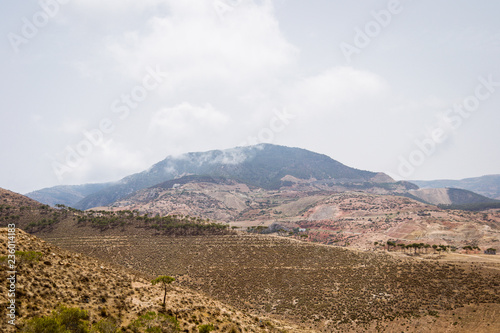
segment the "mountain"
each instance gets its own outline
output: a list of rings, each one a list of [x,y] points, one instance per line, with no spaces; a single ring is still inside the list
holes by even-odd
[[[170,156],[145,171],[124,178],[113,185],[104,188],[90,195],[73,205],[75,208],[84,209],[108,205],[137,191],[173,179],[188,175],[200,175],[232,179],[244,184],[269,190],[275,190],[292,183],[284,177],[295,179],[315,181],[320,180],[326,180],[333,183],[361,183],[365,182],[382,183],[394,183],[393,179],[384,174],[360,170],[349,167],[327,156],[303,149],[267,144],[259,144],[259,145],[222,150],[214,150],[206,152],[190,153],[178,156]]]
[[[423,188],[425,189],[412,190],[408,191],[409,194],[418,198],[428,203],[436,205],[460,205],[477,204],[500,203],[500,201],[495,200],[473,192],[468,190],[453,188]]]
[[[411,182],[417,185],[421,188],[456,188],[469,190],[487,197],[494,199],[500,199],[500,175],[484,175],[486,176],[472,178],[468,178],[460,180],[432,180],[428,181],[416,180]]]
[[[87,196],[92,194],[112,185],[114,183],[99,183],[97,184],[71,185],[64,185],[46,188],[25,194],[28,197],[32,199],[51,206],[55,206],[57,204],[62,204],[68,206],[72,206]]]

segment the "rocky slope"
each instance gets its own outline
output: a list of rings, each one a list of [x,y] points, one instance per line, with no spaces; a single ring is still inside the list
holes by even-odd
[[[432,244],[444,244],[459,247],[471,245],[483,248],[500,247],[500,213],[496,210],[477,212],[446,210],[408,198],[389,194],[389,190],[376,187],[358,192],[344,186],[335,189],[321,183],[315,184],[297,181],[294,185],[274,191],[267,191],[260,188],[253,188],[235,181],[221,178],[213,178],[185,177],[137,192],[133,195],[108,207],[97,208],[116,212],[134,210],[154,216],[172,214],[189,215],[221,221],[243,230],[249,227],[262,228],[261,232],[267,232],[266,227],[278,227],[290,231],[300,228],[306,229],[308,233],[300,235],[296,233],[294,237],[306,236],[310,241],[367,249],[372,248],[375,241],[384,243],[388,240],[397,240],[403,242],[422,242]],[[443,202],[452,202],[447,190],[442,190]],[[433,188],[434,198],[425,198],[429,200],[438,198]]]

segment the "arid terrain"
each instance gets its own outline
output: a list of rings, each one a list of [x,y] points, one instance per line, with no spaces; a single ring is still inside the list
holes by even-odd
[[[429,259],[395,257],[382,252],[362,252],[270,236],[246,235],[204,237],[148,238],[141,236],[115,236],[102,237],[62,238],[50,238],[51,242],[95,256],[102,255],[114,262],[144,272],[153,276],[162,272],[174,274],[182,285],[202,292],[241,309],[295,322],[320,331],[348,331],[354,327],[364,330],[374,325],[406,318],[410,324],[415,318],[426,317],[431,320],[441,313],[448,313],[469,304],[481,308],[488,302],[494,309],[500,302],[499,263],[479,263],[445,262]]]
[[[166,304],[171,314],[188,313],[179,317],[182,329],[196,333],[198,325],[206,323],[217,325],[217,331],[360,332],[372,331],[377,332],[497,332],[500,328],[500,264],[496,256],[473,253],[467,254],[429,251],[405,252],[370,246],[362,250],[350,247],[319,244],[313,239],[315,223],[328,232],[339,226],[345,231],[349,225],[361,231],[358,239],[370,236],[369,228],[359,227],[374,225],[388,234],[403,223],[418,223],[465,226],[469,216],[484,218],[483,222],[470,222],[472,226],[495,230],[497,212],[479,214],[460,211],[445,211],[407,198],[361,193],[346,193],[295,199],[281,204],[282,214],[301,214],[301,219],[290,223],[310,228],[303,237],[287,233],[261,235],[227,229],[223,235],[217,230],[200,235],[193,229],[184,234],[161,228],[164,219],[157,217],[145,217],[132,212],[116,213],[83,212],[66,208],[53,209],[8,191],[2,191],[3,208],[0,216],[2,225],[14,222],[21,228],[29,229],[46,242],[39,241],[20,231],[20,250],[42,252],[42,259],[20,273],[19,284],[20,317],[28,318],[36,315],[47,314],[60,303],[88,308],[97,321],[104,305],[109,315],[120,320],[124,326],[145,311],[160,308],[161,289],[150,285],[150,279],[160,275],[169,275],[177,278]],[[179,221],[180,225],[191,221],[207,225],[206,220],[188,218]],[[144,286],[143,292],[135,290],[135,286]],[[46,299],[46,303],[38,303],[38,297]],[[90,302],[82,304],[80,295]],[[363,239],[367,244],[376,238]],[[465,231],[455,231],[450,235],[457,235]],[[400,214],[387,215],[391,210]],[[58,250],[55,245],[70,251]],[[152,227],[155,220],[159,227]],[[38,276],[44,276],[40,283]]]
[[[500,209],[480,212],[474,212],[458,210],[446,210],[405,197],[394,195],[350,191],[337,193],[329,191],[319,185],[305,192],[298,179],[296,186],[286,190],[267,191],[232,181],[220,182],[190,182],[170,188],[156,187],[138,192],[126,200],[120,201],[108,207],[99,207],[94,210],[108,210],[112,211],[135,210],[152,215],[180,214],[208,218],[228,223],[245,231],[248,227],[267,227],[273,224],[278,224],[288,230],[296,228],[307,229],[307,239],[315,242],[353,247],[361,249],[372,249],[375,241],[384,243],[388,240],[396,240],[407,243],[416,242],[450,245],[461,247],[470,245],[482,248],[500,248]]]
[[[187,332],[198,332],[198,326],[211,324],[220,332],[292,331],[299,332],[304,330],[298,326],[287,324],[262,316],[253,316],[182,286],[175,282],[168,289],[165,310],[162,310],[163,291],[161,287],[152,285],[147,276],[85,255],[61,249],[18,229],[16,237],[18,256],[16,294],[17,318],[17,329],[6,322],[7,290],[5,282],[0,285],[1,320],[0,327],[1,332],[17,331],[27,319],[49,314],[59,305],[79,308],[89,311],[91,323],[106,319],[115,323],[125,331],[133,332],[126,328],[140,316],[150,311],[158,312],[163,311],[176,317],[181,330]],[[7,228],[0,228],[0,245],[2,249],[0,256],[7,256]],[[7,277],[6,261],[2,259],[0,266],[0,277],[4,282]],[[39,253],[38,259],[24,259],[23,253]]]

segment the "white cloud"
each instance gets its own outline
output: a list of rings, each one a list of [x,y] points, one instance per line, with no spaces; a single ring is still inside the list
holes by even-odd
[[[220,18],[212,1],[192,0],[189,1],[169,1],[169,14],[165,16],[155,16],[148,21],[147,29],[128,31],[117,37],[113,36],[108,39],[108,50],[118,65],[121,72],[139,78],[145,66],[158,65],[170,73],[170,79],[176,87],[196,87],[221,83],[243,84],[247,82],[268,77],[294,62],[297,51],[282,35],[271,4],[267,2],[259,5],[249,1],[243,3]]]
[[[71,184],[80,184],[89,182],[89,178],[94,182],[100,182],[115,181],[132,173],[141,171],[150,166],[150,162],[145,155],[145,151],[141,149],[132,149],[129,145],[113,140],[109,140],[104,144],[94,147],[92,153],[87,156],[83,157],[77,167],[68,172],[63,175],[64,179],[64,183]]]
[[[334,111],[335,115],[356,110],[356,112],[363,111],[359,106],[363,105],[367,102],[371,103],[375,100],[385,100],[390,94],[390,89],[388,83],[381,77],[369,72],[358,70],[348,67],[334,67],[326,70],[316,75],[308,77],[296,83],[292,89],[285,95],[285,99],[292,99],[294,105],[302,107],[304,112],[311,115],[316,115]]]
[[[148,132],[149,141],[155,144],[160,143],[160,146],[168,145],[169,148],[177,147],[182,149],[178,152],[184,152],[182,147],[189,146],[200,141],[215,136],[219,137],[223,133],[229,122],[229,118],[209,104],[202,106],[195,106],[186,102],[169,108],[165,108],[156,112],[151,119]]]

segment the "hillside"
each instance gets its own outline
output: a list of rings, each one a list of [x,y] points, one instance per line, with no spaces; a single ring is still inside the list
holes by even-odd
[[[187,176],[139,191],[130,196],[107,207],[100,207],[95,209],[111,211],[117,213],[136,210],[143,214],[164,216],[170,214],[195,216],[225,222],[238,229],[259,228],[261,232],[276,231],[281,228],[289,232],[302,228],[308,229],[306,234],[294,233],[293,237],[307,237],[309,241],[368,249],[374,248],[374,241],[383,242],[393,239],[408,243],[418,241],[433,244],[445,244],[460,247],[471,245],[483,247],[500,247],[500,214],[497,210],[481,213],[447,210],[400,196],[390,195],[391,191],[377,187],[365,190],[373,193],[354,191],[345,187],[332,188],[323,184],[297,183],[292,186],[273,191],[267,191],[230,180],[219,178]]]
[[[38,207],[42,205],[35,200],[29,198],[20,194],[1,188],[0,189],[0,208],[1,206],[0,212],[6,210],[10,208],[31,207]]]
[[[458,205],[473,204],[500,203],[500,202],[492,199],[467,190],[454,188],[423,188],[425,189],[412,190],[408,191],[408,193],[428,203],[436,205]]]
[[[423,331],[443,331],[466,332],[474,328],[474,332],[491,332],[500,328],[500,320],[495,313],[500,310],[499,263],[447,264],[431,260],[399,259],[388,254],[360,252],[275,237],[258,235],[242,235],[207,237],[163,237],[145,243],[143,236],[113,236],[109,236],[57,237],[47,239],[63,247],[80,251],[95,256],[102,256],[115,263],[145,272],[153,276],[165,270],[177,276],[179,285],[201,292],[242,311],[287,321],[321,332],[346,332],[379,331],[384,326],[388,332],[400,332],[403,326],[409,331],[427,328]]]
[[[432,180],[428,181],[416,180],[411,182],[417,185],[422,188],[454,188],[465,189],[482,195],[491,198],[500,200],[500,175],[487,175],[485,176],[472,178],[468,178],[460,180]]]
[[[15,202],[24,202],[24,196],[4,191],[11,205],[2,223],[15,221],[16,225],[26,226],[30,219],[44,212],[58,218],[52,225],[32,230],[50,245],[18,230],[18,250],[42,252],[41,259],[19,269],[19,287],[20,315],[24,318],[47,314],[60,303],[89,310],[93,321],[116,317],[122,326],[126,326],[149,310],[158,311],[161,289],[152,287],[147,280],[162,274],[174,275],[177,280],[168,294],[167,313],[176,315],[183,330],[196,333],[198,324],[213,323],[220,331],[237,332],[282,331],[295,332],[348,332],[375,331],[400,332],[403,325],[409,331],[424,328],[428,331],[487,332],[500,329],[500,320],[496,314],[500,309],[499,262],[492,258],[486,262],[460,263],[437,262],[444,256],[432,255],[419,259],[378,251],[361,251],[298,241],[294,235],[283,237],[246,234],[171,235],[152,225],[162,226],[163,218],[139,216],[137,212],[125,211],[121,213],[82,212],[71,209],[56,209],[36,204],[32,209],[21,209]],[[332,235],[339,236],[339,229],[354,244],[373,244],[373,240],[347,231],[351,226],[368,232],[364,236],[373,236],[373,230],[385,231],[390,236],[419,237],[423,234],[407,229],[416,223],[413,218],[421,217],[420,225],[443,226],[442,232],[472,237],[473,228],[457,230],[456,226],[466,227],[459,219],[470,221],[476,213],[457,212],[451,221],[443,222],[443,217],[450,218],[449,212],[402,197],[355,192],[332,195],[313,206],[288,202],[281,207],[289,214],[302,209],[302,222],[325,229],[331,228]],[[485,216],[477,231],[494,237],[500,216],[493,213]],[[106,259],[107,263],[76,254],[75,252]],[[0,290],[1,302],[5,304],[5,290]],[[386,212],[392,209],[401,213],[387,216]],[[212,179],[215,184],[224,183],[228,180]],[[73,252],[69,253],[58,249],[51,243]],[[4,230],[1,238],[5,248],[6,236]],[[139,278],[135,272],[141,272],[147,279]],[[324,220],[332,214],[338,216],[332,220]],[[309,240],[319,236],[309,232]]]
[[[65,207],[56,209],[35,202],[21,195],[6,191],[7,196],[0,196],[0,203],[9,200],[10,205],[0,206],[0,227],[12,223],[32,233],[54,237],[89,235],[99,235],[103,232],[112,235],[144,235],[144,237],[167,235],[178,236],[205,236],[228,235],[234,233],[231,227],[241,231],[278,232],[281,228],[290,237],[319,243],[345,246],[362,249],[375,249],[374,242],[385,243],[388,239],[406,243],[422,242],[432,244],[446,244],[460,249],[466,246],[472,246],[500,248],[500,210],[477,212],[455,210],[445,210],[407,198],[393,195],[383,195],[360,192],[344,192],[336,193],[317,191],[310,192],[298,191],[265,191],[230,180],[202,177],[203,181],[198,177],[187,177],[184,184],[163,184],[164,188],[158,187],[134,196],[134,202],[122,201],[112,207],[103,207],[96,210],[80,211]],[[307,232],[296,232],[300,228],[305,228]],[[26,206],[26,202],[31,202],[32,206]]]
[[[283,181],[288,186],[283,186],[278,190],[266,190],[262,188],[249,186],[238,181],[221,177],[201,176],[184,176],[136,192],[114,203],[108,207],[98,207],[94,209],[129,210],[138,210],[144,213],[165,215],[170,214],[178,214],[196,216],[228,222],[249,219],[262,219],[289,217],[295,218],[296,212],[291,215],[285,210],[285,214],[278,213],[280,206],[297,200],[312,203],[319,197],[324,197],[332,194],[354,190],[380,194],[389,194],[395,191],[406,191],[406,184],[396,183],[375,183],[371,182],[353,183],[337,183],[327,180],[317,181],[303,180],[290,176],[283,177]]]
[[[256,317],[181,286],[175,282],[168,290],[165,310],[162,310],[163,293],[160,287],[152,285],[149,279],[144,278],[133,271],[73,252],[63,250],[18,229],[16,234],[17,266],[17,282],[15,295],[17,310],[17,329],[21,328],[30,318],[48,315],[61,305],[72,308],[78,308],[88,311],[90,323],[105,322],[107,327],[121,327],[123,332],[135,332],[132,328],[136,327],[136,332],[145,332],[148,325],[154,326],[154,321],[142,320],[146,325],[136,325],[148,312],[165,313],[176,318],[180,331],[197,332],[200,325],[215,325],[217,332],[238,332],[242,331],[257,332],[277,332],[285,329],[294,332],[303,332],[294,325],[284,325],[279,321],[263,317]],[[0,286],[0,314],[4,320],[0,321],[1,332],[18,331],[6,322],[7,286],[3,282]],[[0,227],[0,277],[4,282],[7,278],[6,247],[7,239],[7,230]],[[175,274],[161,269],[162,274]],[[175,332],[178,330],[168,330],[167,332]]]
[[[315,181],[320,180],[326,180],[337,183],[357,183],[361,182],[386,183],[395,182],[385,174],[354,169],[334,160],[327,156],[298,148],[292,148],[268,144],[260,144],[255,146],[241,147],[230,149],[186,154],[178,156],[170,156],[145,171],[126,177],[114,184],[108,184],[98,191],[91,194],[71,206],[80,209],[85,209],[108,205],[131,194],[136,191],[187,175],[194,175],[229,178],[250,186],[258,187],[268,190],[274,190],[289,184],[283,177],[291,177],[295,179]],[[45,189],[42,194],[48,195],[49,190]],[[57,201],[57,198],[50,198],[51,202]],[[40,194],[36,192],[31,196]]]

